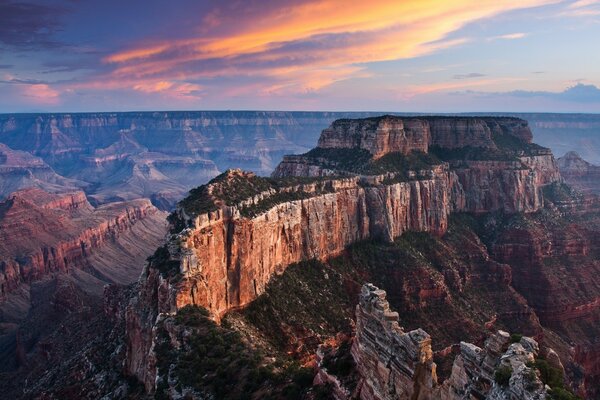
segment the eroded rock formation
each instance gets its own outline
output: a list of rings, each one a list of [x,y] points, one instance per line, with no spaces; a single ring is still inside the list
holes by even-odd
[[[447,230],[449,213],[460,211],[480,212],[501,211],[508,213],[538,211],[543,205],[542,186],[560,179],[550,152],[530,144],[531,134],[525,121],[510,119],[494,119],[478,120],[442,118],[423,123],[390,117],[371,120],[343,121],[324,131],[320,145],[322,149],[338,150],[353,147],[350,151],[368,150],[370,156],[365,165],[371,167],[395,157],[402,157],[403,166],[383,174],[362,174],[334,169],[343,159],[327,159],[331,172],[312,174],[304,166],[323,171],[319,158],[311,158],[298,170],[286,159],[275,172],[274,177],[287,176],[288,180],[270,180],[237,170],[230,171],[194,191],[178,208],[172,218],[173,234],[167,246],[151,262],[142,280],[142,293],[149,293],[151,300],[147,302],[136,301],[129,310],[129,351],[131,355],[128,370],[140,378],[151,391],[153,383],[152,322],[161,313],[173,313],[187,305],[206,307],[217,321],[226,312],[246,305],[261,294],[272,277],[281,272],[291,263],[312,258],[325,259],[340,253],[348,245],[364,239],[377,238],[390,241],[407,231],[419,231],[442,235]],[[448,162],[437,160],[411,164],[412,154],[423,154],[433,137],[437,137],[436,146],[446,145],[452,152],[459,143],[470,148],[486,145],[495,152],[491,160],[468,159],[466,164],[453,159]],[[429,136],[420,129],[434,123],[438,133]],[[515,139],[523,148],[507,148],[499,138],[513,143]],[[310,179],[306,176],[336,175],[329,178]],[[454,141],[442,139],[453,135],[461,138]]]
[[[87,270],[107,282],[129,283],[135,280],[139,275],[145,254],[160,242],[165,232],[164,213],[154,208],[148,200],[138,200],[126,203],[115,203],[97,208],[90,206],[83,191],[58,195],[50,194],[39,189],[25,189],[14,193],[0,205],[0,298],[4,298],[21,285],[30,283],[54,272],[64,272],[75,269]]]
[[[442,383],[438,383],[431,347],[431,337],[421,329],[405,332],[399,325],[399,314],[390,310],[385,291],[367,283],[362,289],[356,312],[356,335],[353,343],[352,354],[361,378],[359,394],[361,400],[431,399],[448,400],[487,399],[547,399],[547,390],[533,365],[539,352],[537,341],[524,336],[516,343],[511,343],[510,335],[502,330],[487,338],[484,349],[470,343],[460,342],[459,352],[453,364],[451,376]],[[506,371],[506,383],[496,376],[499,370]],[[337,397],[342,398],[347,391],[337,390]]]

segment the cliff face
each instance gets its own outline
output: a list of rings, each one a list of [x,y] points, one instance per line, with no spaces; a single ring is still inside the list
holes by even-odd
[[[541,186],[559,178],[551,154],[529,155],[517,161],[470,161],[458,168],[449,168],[447,163],[432,164],[425,170],[389,172],[385,175],[353,176],[346,178],[318,179],[311,182],[274,189],[267,180],[237,170],[226,173],[204,188],[206,196],[187,203],[211,203],[212,210],[191,213],[184,205],[179,208],[176,218],[189,227],[174,237],[169,245],[174,262],[179,262],[181,277],[171,298],[169,308],[175,310],[189,304],[202,305],[218,317],[229,310],[244,306],[261,294],[272,276],[292,263],[311,258],[323,259],[338,254],[348,245],[371,237],[390,241],[407,231],[419,231],[442,235],[448,226],[448,215],[454,211],[486,212],[500,210],[510,213],[536,211],[543,205]],[[399,118],[385,117],[361,121],[339,121],[324,131],[319,146],[345,146],[344,139],[350,145],[372,145],[374,161],[384,151],[395,150],[391,154],[401,153],[396,145],[398,137],[406,137],[404,128],[427,127],[427,123],[409,121],[407,125]],[[242,193],[254,178],[262,189],[249,192],[232,203],[214,194],[230,191]],[[433,123],[462,127],[457,136],[474,130],[460,118],[453,124],[434,119]],[[527,124],[509,119],[510,127],[516,126],[515,137],[531,138],[523,131]],[[500,119],[494,124],[486,122],[487,131],[507,129],[505,119]],[[288,171],[283,162],[278,169],[278,176]],[[427,143],[429,136],[425,135],[419,143]]]
[[[21,285],[40,279],[51,272],[64,272],[75,269],[90,269],[108,281],[126,283],[135,280],[141,267],[127,264],[141,261],[134,246],[130,255],[122,251],[120,255],[115,253],[115,258],[120,258],[120,265],[114,272],[115,265],[110,265],[113,257],[111,255],[120,244],[121,237],[135,236],[140,234],[139,230],[148,228],[148,224],[155,224],[157,228],[149,228],[146,234],[149,249],[159,243],[165,229],[164,214],[152,206],[148,200],[139,200],[126,203],[116,203],[95,209],[87,201],[84,193],[78,192],[60,195],[49,194],[38,189],[27,189],[14,193],[0,205],[0,286],[2,299]],[[131,245],[138,246],[137,238]],[[96,257],[104,251],[103,257]]]
[[[446,230],[449,207],[449,185],[445,171],[441,167],[432,179],[377,186],[362,186],[358,177],[320,182],[317,186],[325,188],[322,194],[314,193],[310,198],[283,202],[252,218],[241,216],[240,207],[228,207],[196,217],[192,222],[193,228],[186,231],[176,239],[179,247],[183,280],[178,285],[175,308],[180,308],[188,304],[202,305],[218,316],[230,309],[245,305],[261,294],[272,276],[292,263],[312,258],[323,259],[339,253],[349,244],[369,238],[378,238],[389,241],[408,230],[431,232],[440,235]],[[297,189],[306,194],[317,188],[305,185]],[[245,174],[240,171],[230,171],[226,179]]]
[[[547,390],[532,366],[539,352],[537,341],[527,337],[521,338],[518,343],[510,344],[510,335],[502,330],[487,339],[484,348],[465,342],[460,342],[458,354],[454,361],[450,377],[442,383],[438,383],[431,345],[431,337],[421,329],[405,332],[399,325],[399,314],[390,310],[386,297],[386,292],[366,283],[362,289],[356,312],[356,335],[353,342],[352,355],[361,378],[358,394],[361,400],[422,399],[458,400],[465,399],[543,399],[547,398]],[[495,376],[496,372],[503,367],[509,372],[505,383],[500,384]],[[350,398],[339,394],[338,399]]]
[[[328,128],[323,131],[318,143],[318,148],[358,148],[367,150],[376,158],[391,152],[400,152],[406,154],[414,150],[425,152],[431,139],[428,122],[414,119],[402,120],[404,119],[381,117],[383,118],[366,119],[359,123],[354,120],[337,120]]]
[[[402,117],[384,116],[359,120],[339,120],[323,131],[318,143],[318,148],[343,148],[354,149],[359,148],[369,151],[375,159],[392,152],[399,152],[407,154],[413,151],[427,152],[429,144],[450,149],[466,147],[491,148],[497,148],[493,135],[510,135],[526,143],[530,143],[533,136],[526,122],[515,118],[431,117]]]

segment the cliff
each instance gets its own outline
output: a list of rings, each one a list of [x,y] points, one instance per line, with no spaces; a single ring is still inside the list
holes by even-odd
[[[138,254],[140,250],[135,247],[140,245],[138,239],[129,243],[131,250],[117,249],[121,245],[121,237],[131,240],[142,233],[140,229],[147,229],[146,237],[148,248],[156,246],[164,234],[164,214],[151,205],[148,200],[138,200],[127,203],[115,203],[97,208],[90,206],[83,191],[57,195],[48,193],[38,189],[25,189],[14,193],[0,205],[0,295],[2,299],[22,285],[38,280],[53,272],[64,272],[76,269],[91,270],[96,275],[109,282],[129,283],[137,278],[141,265],[135,265],[143,260]],[[113,266],[114,259],[120,260]],[[156,227],[148,229],[153,223]]]
[[[531,338],[523,337],[512,343],[510,335],[502,330],[486,339],[484,349],[467,342],[460,342],[458,353],[454,361],[450,377],[442,383],[438,383],[430,336],[421,329],[405,332],[399,325],[399,314],[391,311],[386,298],[386,292],[366,283],[362,288],[356,311],[356,334],[353,341],[352,354],[360,379],[357,396],[362,400],[413,399],[465,400],[474,398],[483,399],[549,399],[547,389],[541,379],[535,365],[539,350],[538,343]],[[346,399],[351,397],[338,394],[336,398]],[[348,393],[342,390],[335,393]]]

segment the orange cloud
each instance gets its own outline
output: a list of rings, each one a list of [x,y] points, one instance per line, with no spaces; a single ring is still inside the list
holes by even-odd
[[[31,98],[35,102],[41,104],[57,104],[60,99],[60,93],[52,88],[46,84],[33,84],[29,85],[23,85],[22,90],[22,95]]]
[[[241,76],[262,76],[274,79],[272,88],[279,90],[298,87],[319,89],[339,80],[359,76],[364,68],[356,68],[357,64],[401,59],[421,56],[465,43],[466,39],[444,40],[448,35],[471,22],[512,10],[555,3],[559,0],[507,0],[500,2],[496,0],[421,0],[417,1],[375,0],[370,2],[337,0],[310,0],[300,4],[264,10],[263,14],[248,21],[241,19],[225,21],[227,13],[219,13],[216,8],[211,15],[215,15],[214,26],[231,26],[229,34],[205,32],[202,36],[154,43],[148,46],[135,47],[108,56],[105,61],[116,66],[109,78],[118,82],[142,81],[138,90],[155,90],[154,84],[173,80]],[[525,34],[506,35],[505,39],[517,39]]]

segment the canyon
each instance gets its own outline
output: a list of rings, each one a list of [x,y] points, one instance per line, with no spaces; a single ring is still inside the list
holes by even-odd
[[[69,312],[60,312],[61,308],[79,307],[83,304],[90,306],[102,299],[104,285],[111,283],[126,285],[138,280],[145,258],[163,241],[166,231],[166,213],[157,209],[146,198],[125,202],[117,202],[93,208],[82,191],[57,194],[49,193],[37,188],[29,188],[16,191],[0,204],[0,324],[3,328],[0,337],[0,351],[3,361],[2,371],[6,371],[27,363],[27,353],[40,343],[50,327],[57,327]],[[47,315],[40,311],[46,301],[58,308]]]
[[[44,252],[35,268],[22,268],[4,279],[9,297],[29,286],[35,303],[22,326],[33,327],[40,314],[65,315],[74,323],[91,310],[105,309],[89,320],[98,332],[80,326],[75,337],[80,349],[66,358],[62,340],[49,329],[38,343],[20,329],[11,338],[17,350],[11,357],[28,368],[10,373],[12,385],[6,393],[22,390],[32,396],[87,397],[157,396],[198,398],[236,396],[287,398],[510,398],[549,398],[550,392],[571,390],[589,399],[598,395],[598,321],[597,242],[598,201],[592,193],[580,193],[566,186],[551,151],[533,143],[533,135],[526,121],[511,117],[376,117],[337,120],[322,132],[316,148],[299,155],[285,156],[270,178],[233,168],[189,192],[170,215],[166,243],[149,214],[166,216],[147,200],[116,201],[134,186],[150,191],[133,191],[164,210],[172,207],[179,192],[170,186],[182,169],[168,177],[158,160],[165,155],[140,142],[141,132],[120,132],[115,147],[96,156],[130,152],[132,163],[146,162],[145,178],[122,186],[117,197],[98,186],[67,194],[48,194],[35,189],[23,199],[38,198],[28,208],[55,213],[50,220],[65,223],[81,212],[86,220],[133,206],[105,228],[120,237],[146,221],[155,227],[154,254],[150,256],[137,283],[126,287],[143,264],[140,250],[137,266],[112,279],[114,260],[101,255],[110,241],[99,237],[88,242],[99,244],[89,255],[82,246]],[[203,181],[225,164],[202,176],[210,158],[184,152],[174,157],[189,157],[185,168],[195,168]],[[34,151],[51,169],[74,157],[40,149]],[[112,284],[89,297],[79,271]],[[19,192],[5,200],[2,215],[18,215]],[[61,121],[53,136],[71,131]],[[167,185],[157,192],[149,176]],[[512,373],[497,378],[495,372],[510,367]],[[61,367],[33,367],[61,360]],[[5,316],[19,304],[6,302]],[[547,370],[561,379],[548,383]],[[13,263],[32,264],[11,255]],[[171,120],[165,129],[182,128]],[[111,184],[128,181],[119,174]],[[82,172],[69,178],[84,181]],[[201,130],[195,121],[189,131]],[[95,234],[81,233],[85,241]]]
[[[551,152],[531,143],[532,137],[525,121],[508,118],[465,119],[457,118],[403,118],[387,116],[372,119],[338,121],[324,131],[317,148],[301,156],[286,156],[269,179],[239,170],[230,170],[192,192],[171,216],[172,234],[168,244],[155,253],[141,279],[142,294],[130,304],[127,313],[127,369],[144,383],[146,390],[153,391],[159,369],[152,349],[156,344],[155,321],[191,306],[205,308],[216,322],[247,307],[266,293],[273,278],[286,272],[287,265],[312,259],[324,262],[343,254],[353,243],[373,239],[390,243],[406,232],[421,232],[439,237],[447,236],[451,214],[526,216],[542,214],[554,203],[544,195],[547,187],[562,187],[563,183]],[[492,265],[493,269],[484,276],[467,278],[461,270],[455,278],[447,276],[449,288],[415,288],[426,303],[428,298],[450,301],[451,293],[477,279],[481,288],[509,300],[501,316],[480,311],[494,322],[543,336],[545,317],[539,320],[535,313],[541,306],[533,301],[533,308],[527,305],[527,295],[510,287],[515,273],[510,265],[521,261],[502,259],[497,264],[484,249],[483,254],[472,262]],[[574,369],[581,367],[571,354],[565,354],[566,340],[553,338],[562,346],[558,351]],[[588,380],[580,388],[593,394],[593,384]],[[477,340],[482,331],[473,326],[469,335]],[[387,173],[373,174],[384,166]],[[447,333],[442,343],[451,343]],[[441,333],[438,326],[433,329],[438,337]],[[476,257],[476,251],[466,257]],[[461,137],[458,142],[450,137]]]
[[[131,200],[142,197],[151,199],[154,205],[164,210],[172,210],[191,188],[207,182],[228,168],[241,168],[262,175],[270,174],[285,154],[300,153],[309,150],[317,140],[321,129],[338,119],[373,117],[380,113],[221,111],[173,112],[90,113],[56,114],[0,114],[0,175],[3,179],[0,188],[0,200],[16,189],[33,186],[52,192],[67,192],[82,189],[94,205],[117,201]],[[558,156],[574,149],[590,162],[600,162],[600,144],[596,141],[600,120],[594,115],[561,114],[513,114],[529,121],[536,142],[553,150]],[[468,129],[479,129],[469,127],[460,134],[445,136],[452,142],[436,143],[448,147],[459,145]],[[20,161],[8,163],[6,158]],[[26,153],[33,157],[28,160],[24,157]]]

